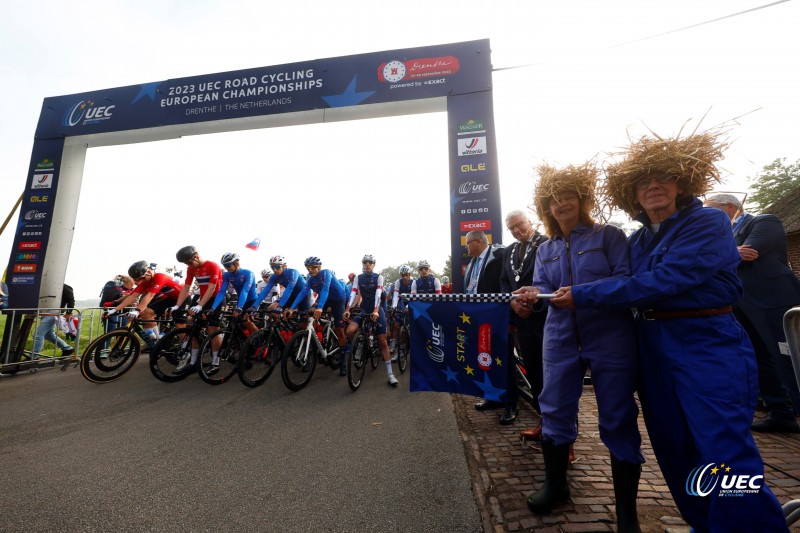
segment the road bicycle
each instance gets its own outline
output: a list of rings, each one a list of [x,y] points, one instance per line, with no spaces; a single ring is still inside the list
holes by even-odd
[[[400,372],[404,373],[408,365],[408,361],[410,352],[410,332],[408,323],[409,309],[407,308],[403,311],[395,312],[395,319],[398,319],[397,315],[402,314],[402,318],[400,320],[400,327],[397,334],[395,355]]]
[[[157,342],[141,328],[142,320],[137,317],[129,320],[126,326],[111,331],[95,338],[87,347],[80,359],[80,367],[82,375],[88,380],[95,383],[107,383],[118,379],[132,368],[138,359],[141,352],[141,344],[140,339],[152,350]],[[156,322],[163,331],[170,331],[172,324],[172,319],[154,319],[145,322]]]
[[[201,346],[207,336],[206,326],[207,322],[202,314],[196,314],[192,323],[182,328],[176,327],[161,337],[150,352],[150,362],[149,366],[152,374],[161,381],[171,383],[183,380],[195,370],[194,365],[188,365],[179,371],[175,371],[179,364],[191,356],[192,340],[196,338],[197,344]]]
[[[352,391],[357,391],[363,382],[367,361],[369,360],[373,370],[378,366],[383,357],[380,345],[376,334],[377,323],[371,320],[367,314],[362,322],[360,329],[352,341],[351,349],[347,359],[347,368],[348,384]]]
[[[341,355],[341,349],[338,344],[338,339],[333,326],[333,322],[328,314],[323,314],[317,323],[313,317],[313,310],[301,314],[301,329],[292,336],[283,353],[281,364],[281,373],[284,384],[293,392],[301,390],[307,385],[314,373],[318,361],[333,368],[338,368]],[[302,325],[302,317],[305,317],[305,326]]]
[[[241,351],[249,335],[245,326],[245,316],[236,316],[228,311],[220,314],[220,329],[212,334],[207,335],[201,346],[197,367],[198,374],[203,381],[211,385],[219,385],[229,380],[238,369],[238,363]],[[216,363],[213,354],[213,345],[217,339],[222,339],[217,356]]]
[[[238,363],[238,374],[241,382],[248,387],[256,387],[264,383],[272,374],[281,358],[286,347],[287,341],[297,329],[297,320],[293,321],[281,319],[279,314],[273,312],[266,320],[266,326],[249,336],[243,346]]]

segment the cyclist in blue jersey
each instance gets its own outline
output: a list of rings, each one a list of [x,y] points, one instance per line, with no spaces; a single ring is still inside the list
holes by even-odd
[[[365,255],[362,259],[363,272],[354,279],[352,291],[343,318],[348,319],[350,315],[350,309],[358,295],[362,296],[360,306],[362,313],[359,317],[355,317],[352,322],[348,325],[347,332],[348,339],[352,339],[358,330],[362,321],[367,317],[377,323],[377,336],[387,371],[388,383],[395,387],[399,382],[393,374],[391,356],[386,336],[387,326],[385,312],[382,303],[382,295],[384,282],[383,276],[374,272],[375,260],[372,255]]]
[[[308,272],[308,279],[305,287],[292,302],[287,310],[287,314],[291,315],[299,304],[305,300],[307,295],[313,290],[318,295],[316,301],[312,307],[314,320],[318,320],[323,311],[328,306],[330,310],[341,353],[346,355],[346,338],[344,332],[344,323],[343,316],[345,309],[345,302],[346,296],[344,283],[337,279],[329,269],[321,269],[321,259],[315,256],[310,256],[303,262]],[[346,375],[346,357],[342,355],[339,364],[341,377]]]
[[[412,282],[411,291],[412,294],[442,294],[442,288],[439,279],[434,276],[430,273],[430,265],[427,260],[421,260],[418,265],[419,278]]]
[[[277,302],[273,302],[267,307],[267,311],[281,312],[288,303],[293,301],[306,287],[306,282],[302,275],[296,270],[291,268],[286,268],[286,262],[283,256],[279,255],[275,255],[270,260],[270,266],[273,272],[270,276],[266,284],[259,293],[255,301],[248,311],[255,311],[262,302],[271,292],[275,284],[284,287],[283,293]],[[304,311],[310,308],[312,298],[310,294],[298,307],[299,311]]]
[[[401,298],[401,294],[410,294],[412,289],[413,281],[411,278],[412,268],[408,265],[403,264],[399,269],[400,277],[393,285],[392,298],[391,307],[394,313],[394,320],[391,343],[390,344],[390,351],[394,353],[396,346],[396,341],[399,331],[400,325],[403,320],[407,305],[407,302]]]

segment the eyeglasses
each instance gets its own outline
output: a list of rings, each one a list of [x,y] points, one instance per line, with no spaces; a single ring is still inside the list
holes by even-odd
[[[374,264],[374,262],[370,261],[362,261],[362,265],[369,264]]]
[[[226,263],[228,264],[223,264],[223,266],[225,269],[229,269],[231,267],[235,266],[235,263]]]
[[[466,242],[466,246],[469,246],[471,243],[480,241],[480,239],[472,239],[467,241]]]
[[[651,184],[654,178],[658,184],[665,184],[676,179],[675,177],[667,175],[657,175],[659,176],[641,178],[635,182],[635,186],[637,190],[646,190]]]
[[[515,229],[524,227],[529,221],[527,220],[522,220],[512,225],[507,228],[509,231],[513,232]]]

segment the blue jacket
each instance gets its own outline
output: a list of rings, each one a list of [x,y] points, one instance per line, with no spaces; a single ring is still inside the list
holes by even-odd
[[[277,305],[284,308],[286,304],[294,295],[295,297],[306,288],[306,282],[297,270],[285,267],[280,276],[273,273],[269,278],[268,282],[259,294],[253,306],[257,307],[271,291],[275,284],[280,284],[285,289],[281,298]]]
[[[345,289],[344,284],[334,276],[330,270],[322,269],[317,275],[309,278],[305,287],[291,303],[290,308],[295,309],[303,300],[308,294],[311,289],[318,294],[318,298],[314,307],[324,309],[328,300],[333,301],[344,301],[345,297]]]
[[[636,218],[645,225],[630,237],[629,244],[633,272],[632,277],[585,287],[573,287],[572,292],[576,307],[614,308],[669,309],[679,310],[717,308],[732,304],[741,298],[742,288],[737,272],[740,257],[733,238],[729,219],[722,211],[715,209],[704,209],[700,201],[695,198],[691,204],[662,222],[659,230],[654,236],[645,218]]]
[[[253,272],[241,268],[236,272],[232,276],[230,272],[224,272],[222,283],[213,303],[212,309],[216,309],[224,299],[227,292],[228,285],[231,283],[238,293],[237,307],[243,308],[247,302],[250,302],[256,299],[255,278]]]
[[[600,280],[614,279],[625,280],[630,273],[628,249],[624,232],[613,226],[596,224],[592,225],[579,224],[571,233],[568,242],[559,234],[538,246],[532,285],[545,293],[551,293],[562,287],[572,286],[574,295],[577,286],[589,285]],[[545,323],[543,348],[545,353],[584,351],[588,348],[599,350],[613,347],[620,351],[627,349],[634,353],[634,334],[632,317],[629,310],[613,312],[587,308],[569,309],[550,306]]]

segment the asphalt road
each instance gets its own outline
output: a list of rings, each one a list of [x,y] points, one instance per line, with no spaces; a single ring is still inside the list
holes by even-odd
[[[163,384],[151,376],[144,358],[119,381],[99,386],[84,380],[76,368],[64,372],[50,369],[0,380],[0,531],[350,531],[477,532],[483,530],[449,394],[408,393],[408,374],[401,376],[397,390],[387,386],[383,367],[368,372],[360,391],[352,393],[338,373],[320,367],[306,390],[290,394],[281,381],[279,370],[260,388],[248,389],[235,380],[219,386],[209,386],[195,376],[175,384]]]

